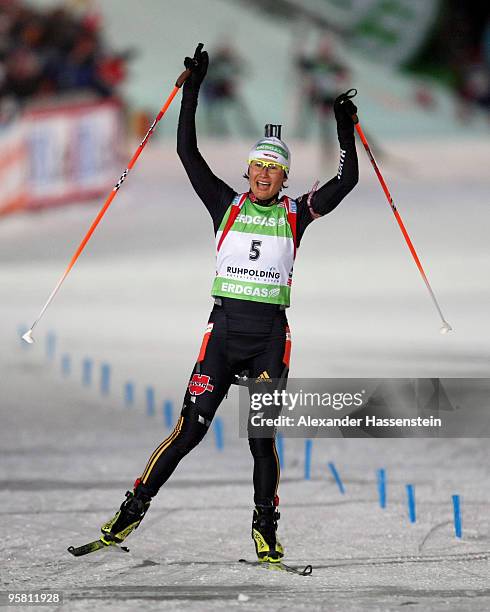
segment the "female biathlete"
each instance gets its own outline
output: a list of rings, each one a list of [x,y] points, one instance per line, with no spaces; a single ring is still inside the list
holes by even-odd
[[[208,69],[208,55],[199,43],[193,58],[185,58],[185,66],[192,71],[184,86],[177,135],[177,151],[193,187],[212,217],[216,239],[216,274],[212,287],[214,304],[196,363],[191,374],[179,419],[171,435],[155,449],[141,475],[113,518],[101,527],[105,544],[120,543],[139,525],[150,505],[151,500],[171,475],[182,458],[203,439],[236,374],[246,370],[251,384],[267,383],[270,379],[285,381],[288,373],[291,342],[285,309],[289,306],[294,260],[305,229],[313,220],[332,211],[358,182],[358,166],[352,117],[358,111],[345,93],[336,98],[334,106],[340,150],[340,163],[337,175],[315,191],[293,199],[280,194],[291,168],[291,157],[288,147],[281,139],[280,126],[266,125],[266,135],[253,146],[248,156],[248,192],[239,194],[214,175],[198,150],[195,123],[199,89]],[[255,508],[253,512],[252,535],[259,561],[278,562],[285,553],[277,537],[279,465],[273,432],[267,437],[248,437],[254,462],[253,479]]]

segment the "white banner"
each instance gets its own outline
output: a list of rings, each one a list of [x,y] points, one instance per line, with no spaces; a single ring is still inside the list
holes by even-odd
[[[117,174],[117,154],[121,144],[121,122],[119,105],[113,101],[73,103],[46,109],[30,109],[24,116],[23,121],[26,137],[29,173],[29,207],[37,207],[68,203],[75,200],[91,199],[100,196],[112,187]]]
[[[27,180],[28,169],[27,164],[27,157],[24,134],[24,127],[19,121],[11,125],[0,127],[0,214],[9,213],[24,207],[26,203],[28,191]]]

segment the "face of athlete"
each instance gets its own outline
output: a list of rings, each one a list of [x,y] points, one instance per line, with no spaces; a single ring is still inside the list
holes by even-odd
[[[254,195],[260,200],[268,200],[277,194],[281,188],[286,175],[284,171],[280,166],[272,167],[267,167],[257,160],[253,160],[249,166],[249,178],[250,188]]]

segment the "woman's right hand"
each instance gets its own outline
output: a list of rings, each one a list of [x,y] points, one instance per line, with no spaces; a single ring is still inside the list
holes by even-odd
[[[193,88],[198,89],[205,77],[208,69],[209,57],[207,51],[202,51],[203,43],[199,43],[196,48],[193,58],[187,57],[185,58],[184,63],[185,67],[191,71],[191,76],[187,79],[186,84]]]

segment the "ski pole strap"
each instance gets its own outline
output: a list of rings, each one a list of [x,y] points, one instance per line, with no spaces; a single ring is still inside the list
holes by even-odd
[[[357,94],[357,89],[353,88],[349,90],[344,94],[347,100],[355,97]],[[357,114],[352,115],[353,124],[357,124],[359,120]]]
[[[344,94],[347,99],[351,99],[355,97],[358,94],[357,89],[353,88],[351,88]]]

